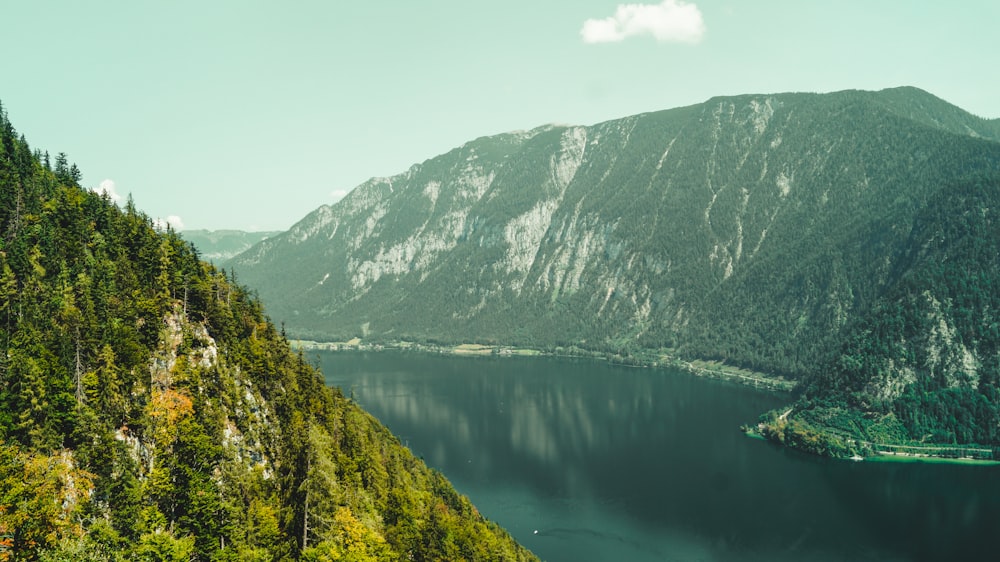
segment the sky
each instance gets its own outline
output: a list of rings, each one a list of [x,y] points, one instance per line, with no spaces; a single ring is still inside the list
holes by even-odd
[[[253,1],[36,0],[3,3],[4,54],[0,66],[0,99],[10,120],[34,148],[65,154],[83,170],[83,186],[131,198],[140,210],[179,229],[286,230],[320,205],[333,203],[370,177],[393,175],[478,137],[553,123],[587,125],[639,113],[696,104],[718,95],[885,88],[906,85],[922,88],[981,117],[1000,118],[1000,74],[995,67],[1000,48],[1000,3],[995,0],[932,1],[674,0],[621,3],[614,0],[509,0]]]

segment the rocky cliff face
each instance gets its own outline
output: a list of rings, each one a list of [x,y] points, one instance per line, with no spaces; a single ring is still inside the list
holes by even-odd
[[[380,424],[337,390],[325,386],[322,378],[263,315],[260,301],[208,262],[173,231],[157,231],[152,220],[129,203],[120,209],[109,198],[81,188],[64,164],[48,170],[0,110],[0,358],[0,560],[244,560],[341,559],[390,560],[535,560],[503,531],[483,518],[440,474],[430,470]]]
[[[997,169],[1000,156],[996,127],[917,89],[715,98],[700,105],[635,116],[587,127],[554,126],[478,139],[393,177],[371,179],[334,206],[322,206],[286,233],[265,241],[231,261],[241,279],[259,291],[273,318],[285,321],[291,334],[325,340],[358,336],[398,339],[474,340],[541,345],[578,345],[599,349],[670,348],[785,373],[800,374],[831,346],[850,318],[866,309],[892,280],[893,264],[904,248],[915,212],[950,178],[973,171]]]

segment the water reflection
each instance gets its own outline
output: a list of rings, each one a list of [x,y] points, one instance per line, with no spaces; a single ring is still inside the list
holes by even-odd
[[[597,362],[544,359],[458,359],[399,354],[329,354],[321,357],[328,381],[350,392],[430,464],[442,470],[489,517],[498,521],[545,560],[560,560],[912,560],[978,556],[991,549],[989,538],[1000,517],[1000,484],[997,470],[937,465],[903,465],[831,461],[803,455],[744,437],[736,428],[764,411],[782,405],[783,398],[674,373],[609,367]]]
[[[439,364],[433,379],[423,376],[415,381],[404,372],[365,371],[354,373],[346,379],[338,379],[339,374],[331,374],[331,382],[342,382],[352,389],[361,403],[401,433],[401,439],[420,444],[421,451],[434,466],[468,465],[468,471],[488,480],[509,480],[512,471],[523,472],[528,466],[536,476],[531,482],[542,492],[566,493],[620,476],[624,460],[646,448],[653,457],[668,458],[671,450],[689,448],[688,432],[678,420],[692,417],[694,408],[684,384],[662,389],[662,377],[638,377],[626,388],[605,377],[593,377],[592,364],[543,361],[521,362],[514,370],[508,369],[516,360],[478,360]],[[579,370],[578,377],[553,385],[548,378],[554,368]],[[671,464],[655,463],[661,470],[671,470]],[[674,407],[661,407],[666,400]],[[469,369],[479,374],[469,377]]]

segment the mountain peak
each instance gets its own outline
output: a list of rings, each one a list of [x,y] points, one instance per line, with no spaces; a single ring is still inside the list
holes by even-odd
[[[835,340],[847,315],[864,307],[887,278],[887,260],[903,245],[912,211],[958,170],[951,162],[961,160],[965,169],[997,169],[1000,146],[984,146],[973,137],[986,137],[981,121],[914,87],[877,92],[849,91],[826,94],[764,94],[718,97],[700,105],[626,117],[587,127],[543,126],[528,132],[481,137],[389,179],[366,182],[338,204],[296,225],[293,245],[269,241],[233,260],[243,279],[260,290],[274,316],[287,319],[292,333],[312,339],[367,337],[488,341],[542,345],[569,344],[605,350],[628,346],[681,348],[700,355],[717,356],[776,372],[800,373]],[[770,319],[766,330],[733,333],[718,326],[756,326],[762,321],[740,303],[747,293],[770,308],[794,302],[796,323]],[[758,351],[781,342],[798,350],[794,354],[776,355]],[[874,238],[889,258],[864,253]]]
[[[1000,128],[996,124],[968,112],[922,89],[910,86],[883,89],[873,93],[873,100],[887,109],[902,117],[913,120],[924,125],[947,131],[952,133],[1000,141]]]

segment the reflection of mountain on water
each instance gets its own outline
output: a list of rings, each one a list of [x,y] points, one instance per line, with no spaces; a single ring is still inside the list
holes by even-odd
[[[480,507],[544,559],[557,560],[850,560],[950,559],[952,551],[973,559],[988,548],[995,522],[1000,520],[1000,472],[960,466],[853,463],[805,455],[744,437],[737,428],[762,412],[781,405],[786,398],[661,370],[617,368],[598,362],[543,358],[448,358],[387,353],[331,356],[324,366],[331,383],[339,384],[392,429],[413,451],[441,470]]]
[[[353,382],[366,390],[364,398],[372,411],[404,436],[418,432],[427,436],[425,443],[448,443],[448,447],[434,445],[430,450],[414,450],[439,467],[465,463],[471,470],[487,472],[494,478],[505,478],[513,467],[535,467],[538,485],[553,491],[568,485],[584,485],[590,478],[604,478],[603,471],[617,469],[618,452],[654,444],[661,451],[678,447],[677,421],[693,414],[684,386],[677,379],[666,389],[661,372],[655,376],[637,377],[626,387],[584,373],[569,384],[551,385],[545,380],[547,361],[526,363],[523,369],[507,370],[510,359],[499,365],[484,359],[469,365],[478,371],[489,370],[489,376],[469,376],[465,373],[453,373],[446,384],[432,392],[414,391],[412,382],[373,372],[362,375]],[[488,457],[468,458],[471,449],[490,451]],[[561,363],[563,368],[576,363]],[[588,370],[581,362],[580,371]]]
[[[681,524],[699,524],[702,514],[713,519],[729,511],[725,507],[731,487],[755,490],[754,475],[743,457],[748,442],[736,428],[781,399],[695,378],[683,373],[644,369],[617,368],[589,360],[543,359],[419,358],[420,367],[434,373],[424,383],[391,368],[381,369],[385,356],[370,355],[371,368],[349,375],[350,384],[360,401],[433,466],[445,468],[451,479],[505,482],[515,476],[530,483],[537,493],[557,497],[597,496],[601,504],[617,510],[624,504],[641,509],[643,518]],[[636,487],[636,481],[649,483],[648,488]]]

